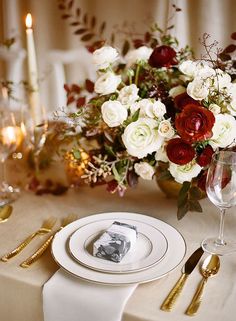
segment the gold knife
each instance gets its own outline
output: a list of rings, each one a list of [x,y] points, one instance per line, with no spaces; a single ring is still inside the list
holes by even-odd
[[[194,269],[198,263],[201,257],[204,252],[202,248],[200,247],[190,256],[183,267],[181,276],[166,298],[162,304],[161,306],[161,310],[166,311],[171,311],[177,299],[182,291],[183,288],[188,277]]]

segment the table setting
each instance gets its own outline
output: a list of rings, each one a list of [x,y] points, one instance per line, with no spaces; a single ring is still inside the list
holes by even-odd
[[[223,49],[204,32],[202,38],[203,56],[196,58],[190,46],[181,47],[172,32],[171,19],[183,10],[174,4],[169,7],[173,15],[161,29],[157,22],[140,34],[125,31],[128,25],[114,27],[118,34],[125,35],[119,49],[112,29],[108,38],[106,21],[100,22],[77,5],[75,1],[59,0],[57,6],[61,19],[68,24],[88,52],[96,78],[86,78],[80,83],[64,83],[66,106],[58,106],[53,113],[49,113],[41,98],[42,86],[37,58],[38,43],[34,36],[38,17],[30,13],[25,14],[23,25],[28,78],[17,84],[8,79],[0,79],[0,157],[1,169],[0,192],[0,308],[2,321],[140,321],[189,320],[234,320],[236,287],[234,281],[236,268],[235,261],[236,243],[235,239],[236,171],[236,72],[235,68],[236,34],[232,31],[228,45]],[[12,48],[17,40],[12,38],[0,45]],[[14,97],[19,89],[25,91],[23,100]]]

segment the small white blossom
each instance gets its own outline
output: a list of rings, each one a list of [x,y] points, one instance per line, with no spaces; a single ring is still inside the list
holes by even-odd
[[[235,145],[236,137],[236,121],[234,117],[228,114],[219,114],[215,116],[215,123],[212,129],[213,134],[209,142],[212,147],[214,150],[219,147],[224,148],[234,143]]]
[[[142,158],[158,150],[162,144],[163,138],[159,134],[157,128],[157,122],[153,119],[143,118],[139,118],[138,120],[129,124],[125,129],[124,133],[122,137],[123,142],[129,154],[138,158]]]
[[[228,89],[231,85],[231,79],[230,75],[223,71],[219,69],[216,69],[215,71],[215,75],[212,79],[214,88],[217,90],[221,90],[225,88]]]
[[[97,69],[104,69],[108,68],[110,64],[114,63],[118,58],[119,56],[118,51],[114,48],[109,46],[105,46],[101,48],[94,51],[92,59],[93,59],[93,63],[96,65]]]
[[[100,76],[95,83],[95,85],[94,89],[96,93],[103,95],[107,95],[115,92],[117,88],[121,82],[121,77],[120,75],[116,75],[112,72],[108,72]]]
[[[128,52],[128,53],[125,57],[125,59],[127,63],[127,67],[129,67],[134,64],[137,63],[142,60],[147,61],[149,58],[153,50],[152,49],[145,46],[143,46],[136,49],[132,50]]]
[[[142,178],[146,180],[151,180],[155,172],[153,166],[152,166],[146,162],[139,162],[141,163],[136,163],[134,166],[135,171],[137,175],[138,175]]]
[[[113,100],[104,102],[102,106],[101,107],[102,117],[105,123],[110,127],[114,127],[118,126],[122,124],[125,119],[126,121],[128,114],[127,109],[118,101],[111,101]]]
[[[210,104],[209,106],[209,110],[215,115],[219,114],[221,111],[221,107],[219,105],[215,104]]]
[[[202,169],[201,166],[198,165],[195,160],[194,160],[184,165],[178,165],[174,163],[170,162],[169,169],[169,170],[171,174],[177,182],[181,184],[185,181],[189,181],[189,182],[200,173]]]
[[[175,135],[175,133],[174,129],[169,120],[164,120],[160,122],[158,129],[159,134],[166,139],[170,139],[171,138]]]
[[[119,93],[118,100],[124,105],[128,105],[132,104],[139,99],[138,93],[139,89],[135,84],[131,84],[131,85],[123,87],[120,91]]]
[[[184,74],[191,78],[194,78],[196,71],[197,67],[195,62],[190,60],[187,60],[183,62],[179,65],[179,70]]]
[[[138,110],[139,109],[140,109],[140,113],[139,116],[141,117],[158,118],[162,118],[163,116],[166,112],[166,108],[164,104],[161,101],[152,99],[148,98],[150,99],[143,99],[132,105],[130,109],[132,114]]]

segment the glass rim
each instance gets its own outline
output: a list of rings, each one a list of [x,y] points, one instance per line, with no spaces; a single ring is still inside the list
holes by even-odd
[[[217,155],[224,154],[233,154],[235,155],[235,159],[231,162],[231,164],[235,164],[236,166],[236,152],[234,151],[224,150],[219,151],[216,152],[212,155],[212,159],[215,163],[216,162],[223,164],[228,164],[229,162],[223,160],[217,159],[216,160]]]

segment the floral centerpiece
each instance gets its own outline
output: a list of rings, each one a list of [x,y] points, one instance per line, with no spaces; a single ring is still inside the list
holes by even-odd
[[[235,63],[231,58],[232,47],[217,54],[217,59],[213,60],[211,55],[212,45],[207,45],[207,35],[204,39],[205,46],[208,51],[208,59],[194,60],[190,48],[178,49],[176,39],[162,34],[161,40],[152,41],[150,46],[139,44],[136,49],[129,51],[125,56],[121,56],[116,48],[106,45],[93,52],[93,62],[97,69],[98,77],[94,84],[90,81],[86,80],[85,87],[89,93],[89,99],[84,96],[82,87],[65,86],[68,97],[68,103],[77,102],[78,111],[69,114],[73,129],[80,128],[76,134],[79,138],[79,142],[85,139],[91,147],[87,149],[88,144],[83,147],[89,155],[89,160],[86,164],[82,178],[92,186],[106,183],[108,191],[122,195],[128,186],[134,186],[140,177],[150,181],[155,175],[157,167],[161,166],[161,171],[158,171],[158,179],[171,178],[182,185],[179,195],[178,204],[178,219],[182,218],[188,211],[202,211],[199,201],[205,188],[206,172],[212,155],[216,149],[222,149],[234,146],[236,139],[236,83],[232,83],[235,76]],[[81,159],[77,149],[76,158],[79,164]]]

